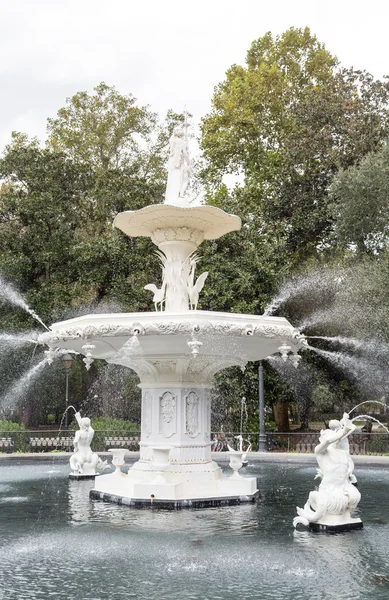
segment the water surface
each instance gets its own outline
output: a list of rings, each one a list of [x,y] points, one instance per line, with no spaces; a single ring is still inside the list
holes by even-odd
[[[389,475],[384,467],[357,467],[356,472],[362,497],[358,513],[364,521],[364,530],[334,535],[294,531],[292,525],[296,505],[303,505],[314,485],[315,465],[253,463],[241,473],[257,477],[262,496],[257,504],[226,508],[194,509],[178,511],[140,510],[89,500],[89,491],[94,483],[90,481],[68,481],[69,466],[55,462],[19,463],[1,460],[0,468],[0,600],[120,600],[128,598],[170,600],[214,600],[232,598],[243,600],[323,600],[340,598],[344,600],[383,600],[389,598]]]

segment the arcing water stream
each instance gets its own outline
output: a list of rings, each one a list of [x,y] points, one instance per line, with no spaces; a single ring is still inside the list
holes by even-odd
[[[36,320],[47,330],[50,330],[43,322],[37,314],[30,308],[21,295],[11,284],[7,282],[0,276],[0,296],[2,297],[10,303],[23,309],[28,313]]]
[[[47,363],[47,359],[45,358],[37,364],[32,367],[13,385],[8,389],[4,395],[0,400],[0,411],[5,413],[11,409],[16,403],[19,399],[22,393],[27,389],[30,384],[34,379],[40,372]]]
[[[350,415],[355,409],[356,409],[360,406],[364,405],[365,404],[378,404],[384,406],[386,410],[388,408],[386,404],[380,401],[368,400],[360,403],[353,407],[349,412]]]
[[[389,433],[389,429],[380,421],[374,417],[373,417],[369,415],[365,415],[361,414],[363,415],[358,415],[352,419],[350,420],[353,422],[357,420],[369,420],[373,421],[377,423],[386,430],[387,433]]]
[[[309,339],[317,339],[327,341],[331,343],[336,343],[353,348],[367,354],[377,354],[377,352],[384,354],[389,354],[389,344],[372,340],[364,340],[356,338],[340,336],[317,336],[313,335],[311,336],[305,336]]]

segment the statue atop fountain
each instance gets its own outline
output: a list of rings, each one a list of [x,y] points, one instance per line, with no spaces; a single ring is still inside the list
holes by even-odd
[[[188,146],[187,131],[187,122],[183,126],[179,125],[175,126],[169,142],[170,146],[170,152],[168,162],[168,177],[165,198],[165,203],[174,205],[187,207],[189,204],[186,194],[191,174],[191,169]]]
[[[70,465],[72,472],[68,477],[75,479],[93,478],[96,474],[96,470],[103,470],[107,465],[106,461],[103,462],[98,455],[91,450],[91,445],[94,434],[94,430],[88,417],[82,417],[78,411],[75,416],[80,429],[76,431],[73,444],[75,452],[70,458]]]
[[[308,500],[303,508],[297,507],[298,516],[293,519],[294,528],[299,524],[307,526],[314,530],[341,531],[362,528],[362,521],[358,518],[352,518],[350,512],[356,509],[361,497],[360,493],[353,483],[356,481],[353,471],[354,466],[349,453],[348,437],[356,430],[356,426],[349,420],[349,415],[345,413],[341,421],[330,422],[329,429],[320,431],[319,443],[315,449],[316,458],[319,465],[318,474],[321,480],[318,490],[310,492]]]

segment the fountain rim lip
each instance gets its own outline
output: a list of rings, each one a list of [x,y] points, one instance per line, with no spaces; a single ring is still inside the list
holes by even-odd
[[[243,225],[240,217],[226,212],[222,209],[211,205],[201,205],[184,207],[171,204],[163,204],[152,204],[135,211],[124,211],[117,214],[113,222],[113,226],[119,229],[129,236],[134,237],[142,236],[145,237],[151,237],[154,231],[161,229],[178,228],[183,228],[194,229],[202,232],[205,239],[217,239],[222,236],[233,231],[239,231]],[[181,217],[185,219],[185,222],[181,224],[174,223],[168,224],[161,223],[158,219],[166,217],[173,220]],[[199,223],[199,219],[203,219],[203,224]],[[208,216],[209,221],[205,222]]]
[[[50,325],[50,333],[54,333],[57,330],[68,326],[77,325],[85,326],[92,325],[91,320],[96,324],[125,324],[130,324],[134,321],[150,323],[156,321],[163,323],[192,321],[196,324],[206,319],[206,321],[214,320],[215,322],[226,321],[240,323],[245,322],[244,324],[250,325],[252,323],[268,325],[275,324],[285,325],[293,329],[295,329],[285,317],[239,313],[231,313],[215,311],[188,310],[180,312],[158,312],[154,311],[131,313],[91,313],[75,317],[62,321],[55,322]]]

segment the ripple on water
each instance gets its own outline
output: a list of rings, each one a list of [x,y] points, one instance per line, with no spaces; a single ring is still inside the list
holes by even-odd
[[[0,503],[19,503],[26,502],[30,499],[28,497],[24,496],[13,496],[15,497],[9,496],[5,496],[7,497],[0,497]]]

